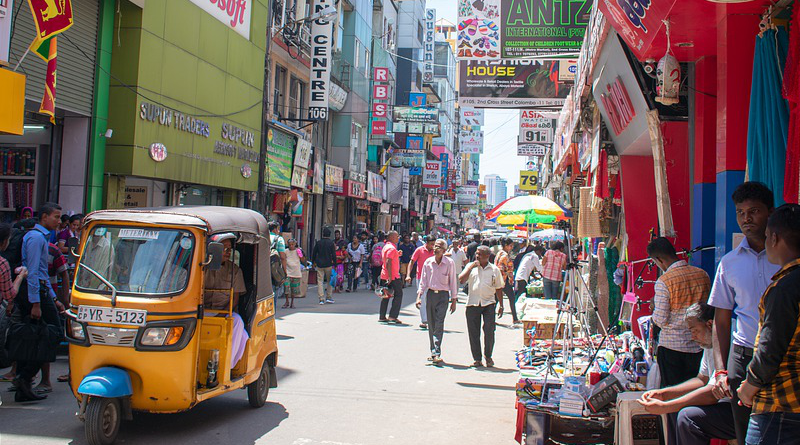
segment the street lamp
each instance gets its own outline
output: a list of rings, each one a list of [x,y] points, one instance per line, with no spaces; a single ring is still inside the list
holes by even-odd
[[[326,21],[332,20],[338,16],[338,12],[334,6],[329,5],[324,7],[315,13],[307,17],[296,20],[295,19],[295,23],[302,23],[308,21],[315,21],[319,20]]]

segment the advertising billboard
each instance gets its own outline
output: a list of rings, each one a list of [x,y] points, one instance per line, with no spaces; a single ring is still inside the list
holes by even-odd
[[[576,54],[580,51],[586,28],[589,23],[592,0],[564,0],[560,1],[544,0],[502,0],[501,15],[501,24],[502,58],[520,58]]]
[[[558,75],[560,62],[556,60],[504,60],[500,61],[482,62],[467,61],[459,64],[459,105],[484,108],[515,108],[548,106],[561,108],[573,83],[560,81]]]

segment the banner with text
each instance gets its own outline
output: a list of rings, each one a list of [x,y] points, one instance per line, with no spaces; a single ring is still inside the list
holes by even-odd
[[[518,144],[517,149],[517,156],[544,156],[546,152],[546,146],[537,144]]]
[[[471,107],[460,107],[460,125],[463,126],[481,127],[484,126],[485,118],[485,113],[483,109],[478,109]]]
[[[311,30],[310,91],[310,98],[308,108],[308,119],[315,120],[327,120],[329,109],[329,96],[330,74],[332,61],[331,48],[332,24],[330,20],[319,19],[312,22]],[[334,8],[333,0],[315,0],[313,10],[316,14],[326,8]]]
[[[468,61],[459,63],[459,105],[486,108],[517,108],[546,106],[561,107],[573,83],[560,81],[558,76],[560,60],[502,60],[485,62]]]
[[[441,161],[426,161],[422,179],[423,179],[422,186],[426,188],[437,188],[441,186]]]
[[[459,144],[461,153],[471,154],[480,153],[483,151],[484,141],[484,135],[483,131],[461,131],[459,134]]]
[[[541,113],[531,110],[521,110],[519,124],[519,136],[518,143],[523,144],[534,143],[538,144],[545,143],[552,143],[554,130],[553,119],[552,119]]]
[[[501,58],[522,58],[563,54],[580,52],[586,28],[589,22],[593,0],[502,0],[501,35],[502,47]]]

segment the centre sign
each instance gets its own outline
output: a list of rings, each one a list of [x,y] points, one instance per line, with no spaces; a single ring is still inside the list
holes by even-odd
[[[329,111],[329,96],[330,74],[332,61],[331,52],[332,23],[328,20],[317,19],[312,24],[310,71],[310,97],[308,115],[308,119],[315,120],[327,120]],[[318,0],[314,2],[313,14],[318,13],[324,9],[333,7],[333,0]]]

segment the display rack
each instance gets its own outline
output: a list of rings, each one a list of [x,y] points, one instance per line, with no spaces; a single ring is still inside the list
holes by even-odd
[[[13,212],[18,207],[35,207],[37,188],[36,166],[38,158],[37,146],[0,145],[0,212]]]

